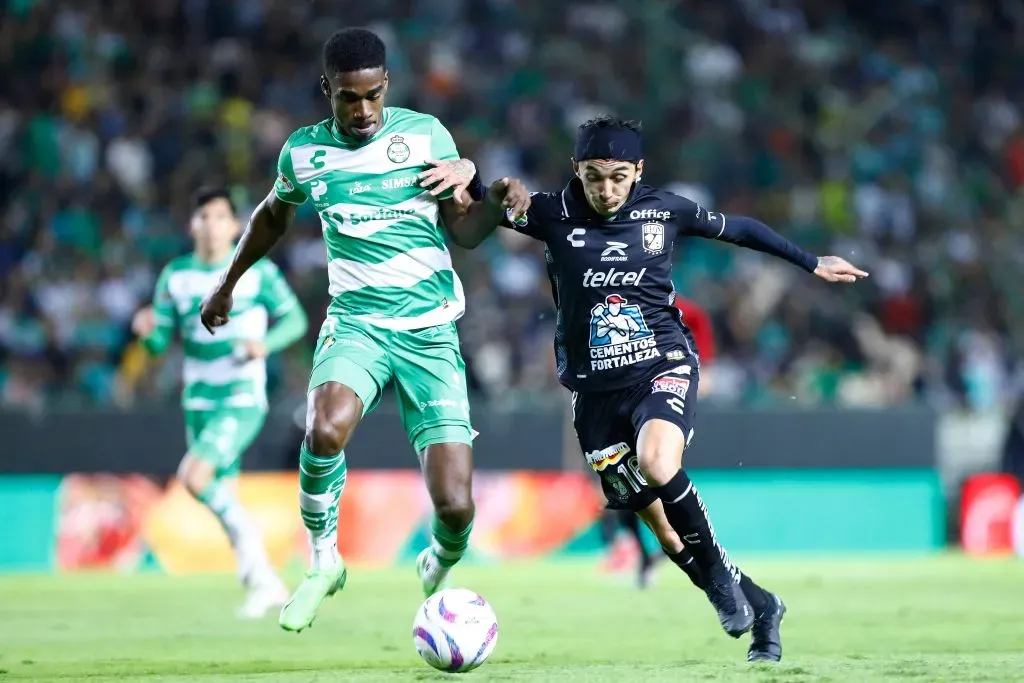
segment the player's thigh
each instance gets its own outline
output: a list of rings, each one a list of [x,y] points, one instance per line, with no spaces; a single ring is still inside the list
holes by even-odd
[[[629,418],[628,408],[633,399],[631,390],[617,392],[583,393],[574,392],[572,396],[573,424],[581,450],[587,463],[600,479],[603,492],[611,509],[628,510],[640,510],[649,506],[656,498],[641,473],[635,450],[635,436]]]
[[[334,317],[329,317],[322,326],[314,352],[314,363],[307,390],[310,395],[309,413],[324,411],[314,411],[314,390],[329,383],[337,383],[348,387],[361,401],[363,415],[371,411],[379,403],[383,389],[391,378],[392,371],[390,365],[386,338],[382,332],[369,327],[343,321]]]
[[[459,339],[453,322],[444,325],[418,330],[392,332],[389,350],[394,370],[394,379],[403,426],[415,452],[422,455],[429,447],[439,444],[462,444],[468,454],[473,435],[470,420],[470,410],[465,377],[465,364],[459,348]]]
[[[663,483],[677,472],[682,463],[683,451],[693,437],[697,390],[699,379],[696,362],[674,365],[651,381],[637,401],[633,409],[631,418],[637,437],[637,449],[643,470]]]
[[[258,435],[266,419],[266,411],[261,408],[222,408],[217,410],[200,411],[206,414],[197,420],[202,422],[202,427],[189,447],[188,456],[211,466],[217,478],[236,476],[240,470],[243,455]]]

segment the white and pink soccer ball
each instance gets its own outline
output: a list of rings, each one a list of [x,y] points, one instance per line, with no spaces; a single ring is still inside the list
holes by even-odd
[[[494,650],[498,635],[498,625],[495,613],[485,599],[474,591],[460,588],[449,588],[436,593],[425,600],[417,612],[413,625],[413,640],[415,648],[423,660],[436,669],[448,672],[465,672],[473,670],[485,662]]]

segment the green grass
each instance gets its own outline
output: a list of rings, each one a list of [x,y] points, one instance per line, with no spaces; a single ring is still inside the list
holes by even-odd
[[[641,682],[702,680],[818,683],[824,681],[1021,681],[1024,671],[1024,561],[977,562],[947,555],[932,559],[754,562],[747,567],[753,576],[782,595],[790,608],[783,629],[786,656],[779,666],[745,664],[746,637],[736,642],[722,633],[706,600],[669,566],[663,567],[657,587],[643,593],[619,580],[600,575],[591,563],[460,567],[457,583],[479,590],[495,607],[501,627],[497,650],[488,664],[464,677],[477,681]],[[412,567],[400,570],[353,570],[346,590],[325,605],[313,629],[297,635],[279,631],[275,617],[259,623],[237,622],[231,613],[241,593],[230,577],[173,578],[151,574],[128,576],[0,577],[0,681],[191,681],[200,682],[427,681],[451,679],[422,665],[411,644],[411,618],[420,601]]]

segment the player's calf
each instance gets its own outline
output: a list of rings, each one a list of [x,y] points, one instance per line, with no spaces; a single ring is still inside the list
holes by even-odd
[[[717,613],[723,629],[731,636],[738,637],[750,629],[754,620],[753,610],[739,585],[739,573],[732,564],[724,550],[718,543],[705,506],[692,482],[682,468],[682,456],[687,437],[678,425],[663,419],[650,419],[641,427],[637,441],[639,465],[652,490],[660,499],[668,522],[681,539],[707,582],[705,592]]]
[[[258,530],[238,500],[232,482],[218,477],[214,465],[205,458],[190,454],[184,457],[178,469],[178,478],[186,490],[216,516],[235,550],[240,580],[247,586],[260,578],[256,575],[268,573],[269,564]]]
[[[434,506],[435,513],[431,523],[432,538],[430,547],[424,550],[417,559],[417,567],[423,586],[424,594],[428,596],[438,590],[443,584],[450,570],[466,554],[475,511],[475,506],[472,497],[472,453],[469,445],[460,443],[438,443],[427,446],[423,451],[422,464],[427,487]]]

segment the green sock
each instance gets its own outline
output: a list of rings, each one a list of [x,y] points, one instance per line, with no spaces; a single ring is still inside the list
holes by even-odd
[[[431,523],[431,529],[433,538],[431,548],[440,565],[446,567],[450,567],[454,565],[465,555],[473,525],[471,521],[467,527],[460,531],[455,531],[443,523],[435,514]]]
[[[326,549],[334,550],[337,543],[337,530],[339,501],[347,479],[347,465],[343,451],[335,455],[323,457],[311,454],[303,443],[300,452],[299,467],[300,501],[301,515],[305,526],[309,533],[315,557],[318,551]]]

